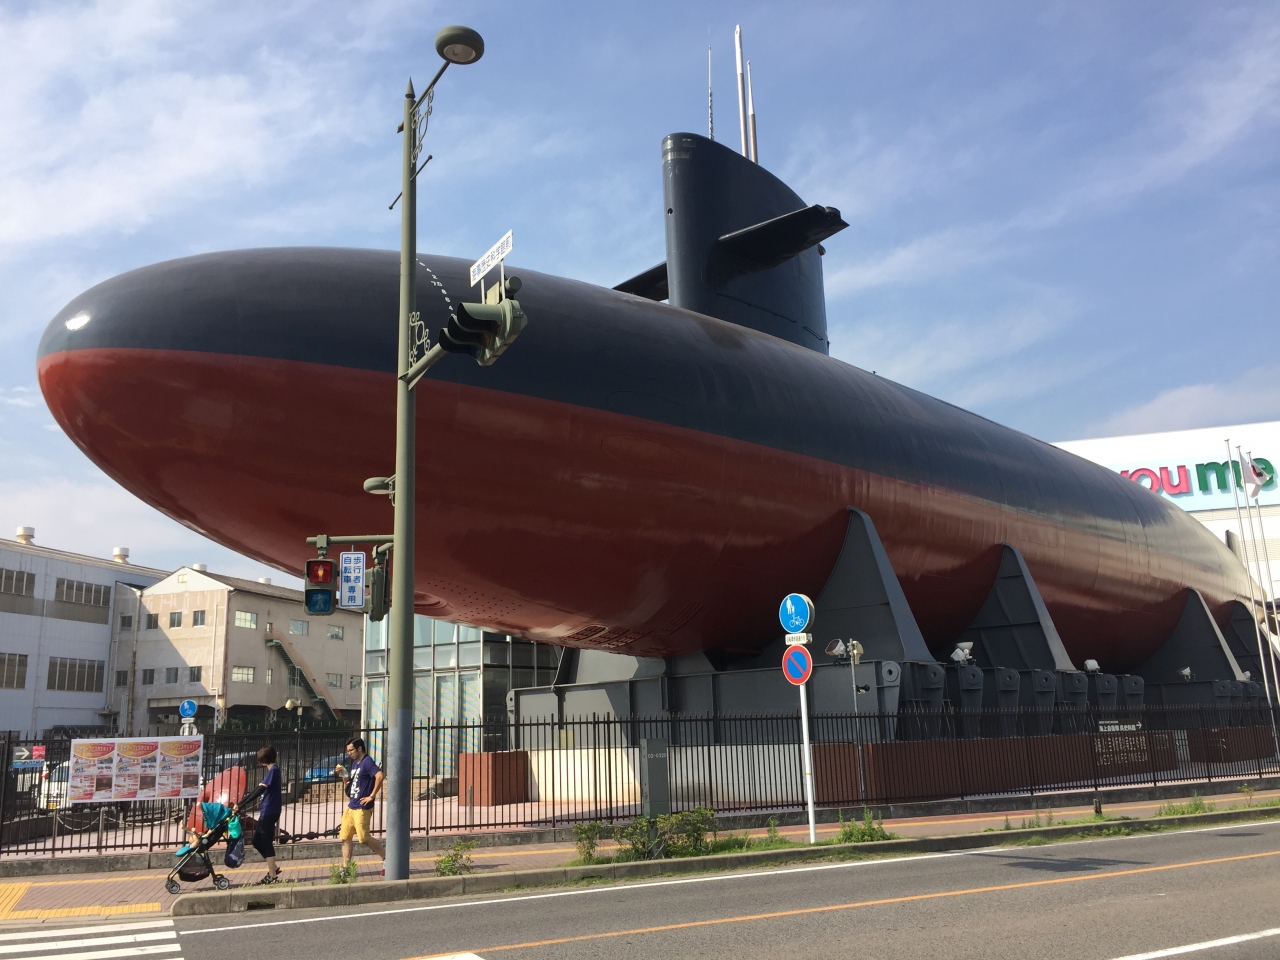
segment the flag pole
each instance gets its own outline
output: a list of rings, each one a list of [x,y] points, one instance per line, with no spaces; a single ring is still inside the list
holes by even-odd
[[[1259,484],[1257,495],[1253,497],[1253,508],[1257,514],[1259,539],[1262,546],[1262,561],[1265,565],[1264,593],[1270,593],[1271,613],[1275,616],[1276,608],[1276,597],[1274,583],[1270,567],[1269,553],[1260,501],[1260,496],[1263,484]],[[1280,691],[1280,678],[1277,674],[1275,649],[1272,640],[1273,635],[1270,628],[1271,619],[1267,612],[1266,600],[1264,598],[1264,622],[1267,634],[1267,658],[1270,662],[1272,675],[1277,691]],[[1250,469],[1256,479],[1256,466],[1250,450],[1248,457]]]
[[[1261,634],[1256,615],[1257,602],[1253,585],[1253,575],[1249,568],[1247,542],[1245,538],[1243,517],[1240,506],[1239,485],[1236,480],[1235,469],[1236,464],[1232,457],[1229,437],[1225,442],[1228,457],[1227,464],[1228,482],[1231,487],[1240,531],[1241,544],[1245,555],[1241,559],[1246,571],[1250,601],[1250,614],[1255,626],[1255,633],[1260,664],[1263,674],[1264,691],[1267,698],[1269,709],[1274,707],[1269,683],[1263,663],[1264,658],[1262,646]]]

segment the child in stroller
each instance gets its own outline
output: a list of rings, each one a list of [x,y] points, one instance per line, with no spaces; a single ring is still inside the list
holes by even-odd
[[[166,879],[166,891],[175,895],[181,892],[180,882],[194,883],[212,875],[215,888],[219,890],[229,890],[231,880],[216,872],[208,851],[231,831],[237,835],[228,839],[229,843],[240,836],[239,810],[260,797],[263,790],[259,787],[247,794],[237,803],[229,806],[217,800],[201,802],[203,829],[189,831],[189,842],[174,852],[179,860]]]

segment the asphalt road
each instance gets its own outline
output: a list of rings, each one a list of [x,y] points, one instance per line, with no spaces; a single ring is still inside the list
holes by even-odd
[[[319,960],[394,960],[454,954],[515,960],[578,958],[774,958],[797,954],[810,958],[1069,958],[1079,960],[1186,955],[1222,960],[1280,956],[1280,900],[1280,824],[1251,824],[1200,831],[880,861],[847,862],[626,884],[583,886],[382,907],[179,919],[176,928],[183,960],[225,960],[226,956]],[[1155,951],[1262,933],[1252,939],[1173,953]]]

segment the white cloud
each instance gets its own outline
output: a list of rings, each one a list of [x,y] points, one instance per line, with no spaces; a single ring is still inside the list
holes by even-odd
[[[1181,386],[1164,391],[1147,402],[1128,408],[1094,425],[1085,435],[1101,437],[1198,428],[1222,424],[1280,419],[1280,368],[1269,366],[1256,368],[1242,373],[1225,384],[1204,383]]]

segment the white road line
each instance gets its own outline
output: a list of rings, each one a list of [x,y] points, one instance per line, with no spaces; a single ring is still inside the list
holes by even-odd
[[[122,956],[154,956],[158,954],[171,954],[174,950],[183,950],[179,943],[164,943],[164,945],[143,947],[121,947],[117,950],[88,950],[72,954],[38,954],[34,957],[28,957],[29,960],[55,960],[111,960],[111,957]],[[55,941],[48,944],[53,950],[60,950],[62,944]],[[182,960],[181,956],[166,956],[164,960]]]
[[[497,898],[491,898],[380,910],[353,912],[287,920],[267,921],[182,930],[182,936],[250,929],[325,922],[413,913],[578,896],[615,893],[621,888],[631,891],[696,883],[723,882],[790,874],[862,868],[956,857],[1002,854],[1007,856],[1018,855],[1023,847],[997,847],[930,854],[910,855],[872,860],[846,862],[743,872],[639,883],[609,883],[583,889]],[[1049,851],[1082,844],[1096,844],[1126,840],[1146,840],[1251,827],[1280,825],[1280,821],[1248,821],[1241,823],[1146,834],[1092,838],[1054,843],[1045,848]],[[1028,853],[1042,848],[1028,848]],[[1116,826],[1123,826],[1124,821],[1118,821]]]
[[[1187,945],[1167,948],[1118,958],[1114,960],[1154,960],[1208,950],[1271,937],[1280,936],[1280,928],[1272,928],[1266,930]]]
[[[59,951],[77,947],[93,947],[120,944],[150,942],[162,940],[176,941],[177,933],[173,930],[148,932],[67,940],[61,938],[43,943],[32,942],[13,945],[0,946],[0,954],[28,953],[48,947],[51,943],[56,945]],[[56,928],[49,928],[45,933],[46,938],[54,933]]]
[[[123,931],[164,928],[171,928],[175,925],[172,919],[149,921],[114,923],[75,928],[45,927],[39,930],[0,934],[0,942],[48,937],[53,930],[60,936],[71,936],[100,933],[117,933]]]

